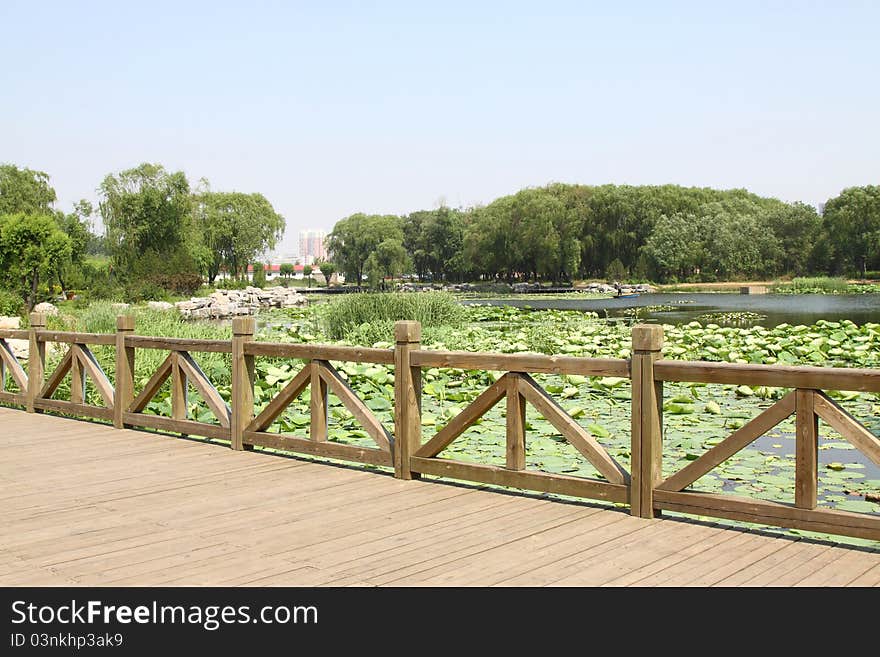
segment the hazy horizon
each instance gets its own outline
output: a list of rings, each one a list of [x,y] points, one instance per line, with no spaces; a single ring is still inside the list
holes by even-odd
[[[207,177],[214,189],[263,193],[288,222],[280,252],[295,246],[300,229],[330,230],[336,220],[357,211],[402,214],[444,202],[455,207],[481,204],[517,190],[557,182],[589,184],[667,184],[748,189],[754,193],[818,206],[847,186],[880,184],[880,132],[876,127],[880,97],[876,76],[880,3],[853,2],[824,5],[776,2],[709,6],[699,3],[609,5],[605,3],[445,3],[438,5],[327,3],[312,7],[272,3],[155,3],[142,7],[100,2],[69,4],[8,1],[0,5],[0,20],[7,28],[0,50],[7,65],[0,75],[0,160],[48,172],[64,212],[80,197],[94,201],[103,176],[147,161],[185,172],[192,183]]]

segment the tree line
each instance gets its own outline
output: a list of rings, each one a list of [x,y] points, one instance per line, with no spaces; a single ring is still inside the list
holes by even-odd
[[[422,280],[458,282],[473,280],[527,280],[561,282],[587,278],[625,279],[658,282],[711,281],[812,274],[863,275],[880,268],[880,186],[851,187],[826,202],[822,214],[810,205],[758,196],[743,189],[723,190],[672,185],[642,186],[551,184],[544,187],[524,189],[483,206],[461,209],[442,207],[401,216],[357,213],[337,222],[328,237],[328,247],[338,267],[353,281],[371,280],[413,272]]]
[[[262,194],[214,191],[204,178],[193,188],[182,171],[172,172],[157,164],[147,163],[106,176],[98,187],[99,203],[97,208],[82,200],[68,214],[53,208],[57,197],[47,173],[9,164],[0,165],[0,287],[5,299],[19,299],[29,308],[55,288],[85,290],[95,296],[116,297],[134,301],[162,297],[168,293],[191,294],[205,281],[213,283],[222,271],[239,280],[246,278],[248,267],[275,245],[284,232],[285,220]],[[105,232],[99,236],[92,233],[92,218],[100,214]],[[103,255],[106,266],[95,266],[88,256]]]

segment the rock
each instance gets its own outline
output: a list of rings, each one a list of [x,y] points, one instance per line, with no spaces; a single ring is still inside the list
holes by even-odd
[[[52,304],[48,302],[44,302],[37,304],[34,308],[34,312],[43,313],[47,315],[58,315],[58,311],[57,307]]]
[[[162,301],[148,301],[147,307],[153,310],[166,311],[174,308],[174,305],[168,302]]]
[[[0,329],[19,329],[20,327],[21,317],[4,316],[0,316]]]
[[[292,289],[279,286],[269,287],[262,289],[250,286],[242,290],[231,290],[217,289],[207,297],[196,297],[174,304],[179,312],[188,318],[214,318],[221,319],[244,315],[251,315],[261,308],[272,307],[286,308],[304,305],[308,302],[307,298]]]
[[[111,307],[117,310],[124,310],[129,308],[130,304],[123,302],[122,302],[111,303]]]

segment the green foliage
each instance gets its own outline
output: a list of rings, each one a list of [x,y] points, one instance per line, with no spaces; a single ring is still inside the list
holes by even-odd
[[[331,277],[335,273],[336,269],[335,264],[329,261],[323,261],[319,263],[319,269],[324,277],[326,285],[329,286]]]
[[[17,214],[0,216],[0,275],[6,288],[18,292],[27,303],[27,309],[31,310],[37,302],[40,280],[45,281],[58,271],[58,267],[70,258],[71,248],[70,238],[59,229],[54,219],[48,215]]]
[[[773,286],[772,292],[782,294],[844,294],[849,292],[849,286],[846,279],[837,277],[797,277],[788,283],[778,283]]]
[[[21,297],[10,291],[0,288],[0,315],[5,316],[19,316],[23,314],[24,310],[24,303]]]
[[[464,320],[465,312],[450,294],[442,293],[419,293],[417,294],[355,294],[347,295],[325,306],[323,317],[328,335],[334,339],[351,339],[356,342],[368,332],[370,338],[379,337],[384,340],[393,339],[393,322],[401,320],[412,320],[421,322],[424,327],[449,326],[457,326]],[[370,328],[372,324],[380,325],[378,329]],[[369,344],[378,341],[374,338]]]
[[[136,263],[147,254],[157,254],[160,265],[158,271],[166,271],[161,263],[167,255],[174,254],[182,248],[189,233],[192,202],[188,182],[183,172],[168,173],[161,165],[144,163],[135,168],[106,176],[100,186],[100,212],[106,229],[107,245],[117,272],[126,275],[135,273]]]
[[[867,270],[880,267],[880,186],[848,187],[840,195],[829,200],[825,205],[823,221],[823,250],[829,273],[857,273],[864,277]]]
[[[56,193],[49,183],[49,177],[47,173],[26,168],[21,169],[11,164],[1,164],[0,169],[0,215],[21,213],[28,214],[52,214],[52,206],[56,200]]]
[[[333,255],[334,260],[345,274],[346,280],[359,286],[366,271],[367,262],[380,243],[389,240],[403,244],[402,219],[392,215],[367,215],[358,213],[338,221],[327,238],[328,249]]]
[[[627,269],[619,259],[614,259],[609,265],[605,273],[607,281],[624,281],[628,275]]]
[[[253,266],[252,281],[252,285],[256,287],[263,288],[267,286],[266,264],[259,262],[254,262]]]
[[[229,193],[205,191],[194,197],[194,215],[197,232],[199,236],[202,268],[209,281],[213,282],[222,268],[236,277],[242,277],[247,264],[254,262],[259,255],[274,247],[284,231],[285,221],[262,194]]]
[[[279,272],[280,276],[286,279],[294,275],[295,271],[294,265],[290,263],[282,263],[279,268]]]

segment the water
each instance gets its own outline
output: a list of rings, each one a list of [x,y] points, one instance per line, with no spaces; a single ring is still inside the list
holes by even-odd
[[[749,295],[718,293],[657,293],[626,299],[579,299],[575,298],[541,299],[510,299],[500,298],[463,300],[464,305],[481,304],[525,308],[591,311],[614,318],[632,317],[625,310],[653,306],[675,306],[674,310],[655,312],[644,311],[639,314],[638,319],[671,324],[681,324],[696,320],[704,313],[745,311],[765,315],[766,319],[736,323],[740,326],[761,325],[771,327],[784,323],[810,325],[821,319],[836,321],[848,319],[859,325],[869,322],[880,323],[880,295],[872,294],[848,295]]]

